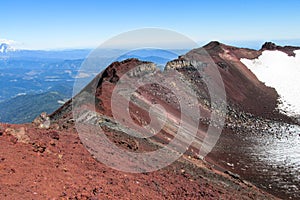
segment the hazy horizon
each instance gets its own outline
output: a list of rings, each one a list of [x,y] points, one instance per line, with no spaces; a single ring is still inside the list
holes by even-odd
[[[273,42],[278,45],[283,46],[300,46],[300,39],[291,39],[289,40],[280,39],[276,40],[235,40],[226,41],[218,40],[202,41],[198,41],[197,44],[201,47],[207,44],[212,41],[217,41],[222,43],[228,45],[239,47],[255,49],[257,50],[261,48],[262,45],[266,42]],[[18,47],[17,45],[16,49],[21,50],[27,50],[40,51],[38,50],[45,51],[64,51],[83,50],[93,50],[97,48],[98,46],[77,47],[70,47],[50,48],[34,48]],[[185,48],[173,48],[169,50],[175,49],[178,50],[183,49],[187,49]],[[5,40],[1,39],[0,40],[0,44],[5,42]],[[121,48],[116,48],[119,49]]]

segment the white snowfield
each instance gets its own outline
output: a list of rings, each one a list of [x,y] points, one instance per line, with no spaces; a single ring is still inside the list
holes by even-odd
[[[271,51],[267,50],[263,51],[262,55],[257,58],[252,60],[248,59],[241,59],[241,62],[249,68],[257,77],[261,81],[265,83],[265,85],[275,88],[277,92],[280,96],[280,104],[278,105],[278,109],[289,116],[300,115],[300,50],[293,51],[296,55],[295,57],[289,56],[285,53],[280,51]]]

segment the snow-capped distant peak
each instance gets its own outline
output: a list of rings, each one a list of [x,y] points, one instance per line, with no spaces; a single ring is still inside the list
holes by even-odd
[[[0,46],[0,52],[2,53],[6,53],[8,51],[9,47],[9,45],[5,43],[1,43]]]
[[[4,39],[0,39],[0,52],[2,53],[6,53],[10,51],[14,51],[16,50],[17,42],[13,40]]]

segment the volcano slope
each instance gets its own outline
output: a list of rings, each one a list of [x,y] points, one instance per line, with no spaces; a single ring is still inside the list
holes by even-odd
[[[51,124],[48,129],[42,129],[35,124],[15,125],[1,124],[1,156],[0,160],[1,174],[0,191],[1,199],[144,199],[275,199],[277,198],[259,189],[250,183],[244,180],[218,163],[218,155],[209,155],[203,160],[198,158],[199,146],[205,139],[207,130],[212,122],[209,121],[214,109],[218,115],[225,117],[225,125],[223,131],[236,133],[247,127],[246,119],[266,119],[292,121],[289,117],[280,114],[276,109],[278,95],[274,89],[267,87],[256,78],[238,59],[243,58],[254,58],[260,55],[261,51],[231,47],[217,42],[213,42],[203,47],[218,67],[226,91],[227,113],[220,110],[210,100],[210,91],[205,85],[205,78],[198,71],[191,68],[195,60],[208,78],[212,80],[217,78],[210,67],[208,55],[197,49],[191,51],[166,65],[165,71],[176,72],[180,79],[186,82],[189,88],[197,97],[197,102],[189,102],[190,97],[180,90],[175,93],[168,87],[155,83],[151,83],[139,86],[131,93],[128,105],[121,104],[129,100],[121,96],[114,96],[114,90],[123,77],[129,77],[137,83],[139,78],[145,75],[163,80],[166,72],[159,71],[154,64],[133,59],[112,63],[78,94],[50,116]],[[125,151],[140,153],[155,151],[165,146],[176,137],[182,115],[189,121],[198,123],[195,140],[178,160],[163,168],[152,172],[143,171],[136,173],[118,171],[98,161],[101,155],[105,156],[105,152],[98,151],[94,147],[103,145],[108,151],[110,147],[96,139],[96,144],[84,142],[95,134],[94,130],[101,129],[109,140],[116,146]],[[116,120],[114,114],[118,113],[127,117],[125,110],[137,127],[142,127],[152,123],[165,122],[157,134],[142,138],[131,136],[128,132],[132,131],[138,136],[149,133],[140,131],[131,123],[127,122],[128,118]],[[201,115],[198,122],[197,116],[185,114],[180,108],[182,101],[195,104],[193,108],[199,108]],[[109,159],[113,162],[117,163],[121,160],[125,166],[131,166],[131,161],[122,159],[122,155],[115,152]],[[178,140],[177,146],[169,151],[175,153],[186,147],[187,139],[183,137]],[[151,113],[149,110],[153,104],[160,104],[163,108]],[[196,128],[187,126],[184,134],[188,135]],[[166,120],[161,113],[169,113]],[[127,83],[125,78],[125,87],[122,91],[132,83]],[[215,127],[221,128],[216,122]],[[144,167],[142,166],[133,166],[133,168]],[[78,130],[84,131],[78,135]],[[181,83],[175,82],[175,86]]]

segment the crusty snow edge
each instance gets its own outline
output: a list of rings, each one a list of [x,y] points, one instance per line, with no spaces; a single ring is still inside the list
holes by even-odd
[[[289,56],[285,53],[280,51],[271,51],[267,50],[262,52],[262,55],[255,59],[251,60],[242,58],[240,61],[245,65],[256,75],[259,80],[263,82],[268,86],[275,88],[280,96],[280,103],[277,108],[282,112],[290,116],[300,115],[300,54],[300,50],[295,50],[294,53],[296,54],[295,57]]]

